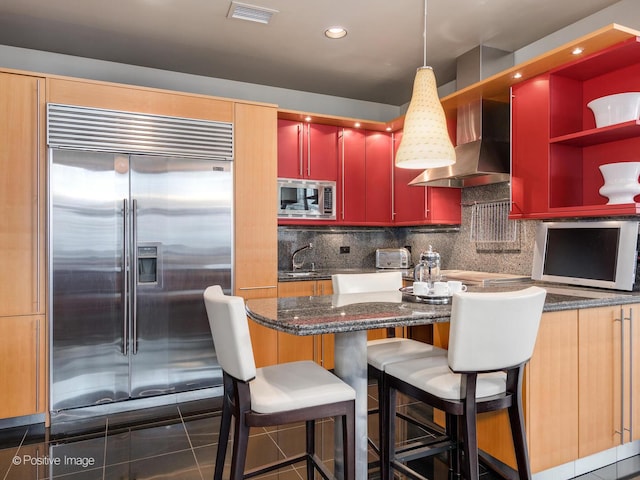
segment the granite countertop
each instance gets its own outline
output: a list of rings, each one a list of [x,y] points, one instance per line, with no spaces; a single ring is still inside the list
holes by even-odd
[[[256,322],[273,329],[297,335],[314,335],[326,333],[337,333],[379,328],[419,325],[448,321],[450,314],[450,304],[436,305],[412,301],[412,297],[405,295],[399,292],[377,292],[369,294],[351,294],[260,299],[252,299],[247,302],[247,313]],[[640,292],[618,292],[563,286],[544,286],[548,290],[544,310],[548,312],[628,304],[640,302]],[[534,284],[530,282],[525,284],[487,287],[470,286],[469,291],[478,291],[489,292],[518,290]]]

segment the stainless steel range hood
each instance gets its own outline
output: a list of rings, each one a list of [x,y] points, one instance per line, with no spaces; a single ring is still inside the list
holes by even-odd
[[[509,104],[486,100],[479,100],[457,109],[457,130],[456,163],[450,166],[426,170],[408,184],[413,185],[451,187],[467,187],[510,181],[510,146],[509,142],[510,116]],[[480,46],[469,52],[458,59],[457,89],[463,88],[493,73],[488,68],[488,64],[493,65],[493,69],[499,71],[505,68],[512,59],[512,53]],[[486,60],[491,57],[493,63]]]

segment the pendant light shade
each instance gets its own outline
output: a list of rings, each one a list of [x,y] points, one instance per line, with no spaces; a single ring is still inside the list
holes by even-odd
[[[427,66],[418,69],[415,78],[412,97],[405,117],[403,135],[396,156],[395,163],[397,167],[411,169],[421,169],[434,168],[452,165],[455,161],[455,152],[448,133],[444,111],[438,96],[435,76],[432,68]]]
[[[456,160],[455,152],[449,136],[444,111],[438,95],[435,76],[432,68],[426,65],[426,44],[427,4],[425,0],[424,5],[424,66],[417,70],[414,82],[412,97],[405,117],[403,133],[396,156],[395,163],[397,167],[411,169],[423,169],[443,167],[454,164]]]

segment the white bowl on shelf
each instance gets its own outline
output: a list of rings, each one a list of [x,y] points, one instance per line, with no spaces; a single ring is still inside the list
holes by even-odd
[[[607,205],[618,204],[626,204],[635,202],[634,197],[640,193],[640,184],[638,180],[640,176],[640,162],[621,162],[617,163],[605,164],[599,167],[604,179],[604,185],[599,189],[599,193],[609,199]]]
[[[627,92],[600,97],[589,102],[587,106],[594,114],[597,129],[598,128],[639,119],[640,115],[640,92]]]

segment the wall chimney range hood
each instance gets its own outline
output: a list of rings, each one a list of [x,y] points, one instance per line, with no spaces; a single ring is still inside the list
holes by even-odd
[[[425,170],[408,184],[417,186],[466,187],[510,181],[510,104],[488,100],[479,100],[457,109],[457,130],[456,163],[450,166]],[[461,89],[513,65],[513,56],[510,52],[479,46],[458,58],[457,81],[457,88]]]

